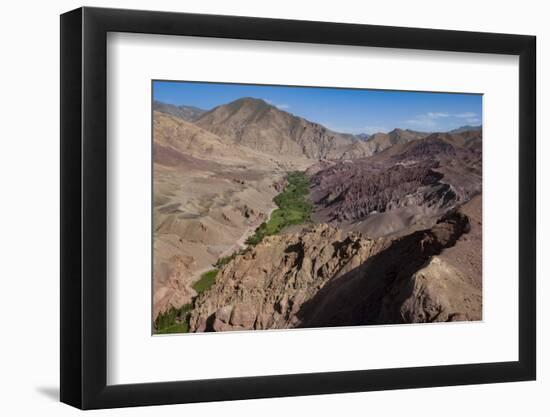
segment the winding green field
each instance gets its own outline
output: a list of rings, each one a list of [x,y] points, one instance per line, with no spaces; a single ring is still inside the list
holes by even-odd
[[[265,236],[273,235],[279,233],[284,227],[304,223],[310,221],[310,217],[313,209],[313,204],[308,200],[309,188],[309,181],[304,172],[295,171],[288,173],[287,180],[287,185],[283,191],[273,199],[278,207],[272,214],[269,220],[261,224],[256,230],[254,234],[247,239],[246,243],[253,246],[262,241]]]

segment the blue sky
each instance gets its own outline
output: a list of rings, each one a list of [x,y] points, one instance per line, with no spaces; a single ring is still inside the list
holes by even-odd
[[[190,105],[209,110],[216,106],[227,103],[242,97],[251,97],[260,98],[283,110],[321,124],[335,131],[347,133],[363,133],[386,132],[398,127],[422,131],[447,131],[465,125],[480,125],[482,120],[482,96],[475,94],[457,94],[377,90],[296,87],[211,83],[154,81],[153,86],[153,95],[155,100],[177,105]]]

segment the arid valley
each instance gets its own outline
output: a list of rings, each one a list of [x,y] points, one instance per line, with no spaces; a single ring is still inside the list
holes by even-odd
[[[465,321],[482,319],[482,126],[464,124],[444,131],[390,127],[385,132],[339,133],[260,98],[244,96],[204,110],[190,105],[153,102],[153,304],[153,333],[175,333]]]

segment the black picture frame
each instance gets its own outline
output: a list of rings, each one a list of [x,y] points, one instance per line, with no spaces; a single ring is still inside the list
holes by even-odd
[[[290,396],[534,380],[536,376],[536,175],[536,38],[532,36],[272,19],[96,8],[85,7],[63,14],[61,18],[61,288],[61,401],[81,409],[89,409]],[[505,362],[265,376],[107,386],[107,258],[107,182],[106,41],[108,32],[120,32],[328,44],[517,55],[519,59],[519,305],[519,361]]]

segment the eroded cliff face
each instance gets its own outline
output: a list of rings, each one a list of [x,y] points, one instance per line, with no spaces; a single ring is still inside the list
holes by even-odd
[[[481,316],[481,288],[473,285],[454,267],[438,256],[470,231],[469,218],[457,210],[444,216],[430,229],[415,232],[399,239],[368,239],[357,233],[348,233],[322,223],[297,232],[269,237],[243,255],[238,256],[221,270],[214,286],[197,298],[190,320],[190,331],[215,331],[339,326],[373,324],[447,321],[458,320],[479,320]]]
[[[312,199],[317,207],[314,220],[340,226],[347,230],[358,230],[370,237],[384,236],[409,231],[411,227],[422,228],[431,227],[439,217],[448,211],[465,203],[481,192],[481,132],[466,132],[461,134],[433,134],[425,138],[394,146],[372,157],[328,164],[310,170],[312,189]]]
[[[462,273],[439,257],[432,257],[425,265],[410,277],[404,277],[397,282],[390,293],[384,297],[380,318],[381,323],[405,322],[411,323],[461,321],[481,320],[481,292],[467,281]]]
[[[303,304],[314,296],[329,281],[356,269],[383,246],[385,242],[364,239],[358,234],[345,234],[340,230],[324,225],[318,225],[297,233],[272,236],[266,238],[254,248],[242,255],[238,256],[221,270],[213,287],[198,298],[190,321],[190,331],[207,331],[269,329],[297,327],[301,322],[299,314]]]

